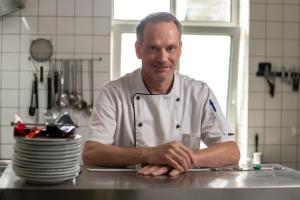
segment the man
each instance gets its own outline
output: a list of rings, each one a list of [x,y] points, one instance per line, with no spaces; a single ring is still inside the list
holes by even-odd
[[[229,127],[210,88],[204,83],[179,74],[175,70],[180,57],[182,44],[181,40],[182,26],[172,14],[162,12],[149,15],[140,22],[137,28],[137,40],[135,46],[137,56],[142,62],[141,68],[114,81],[109,82],[102,88],[97,98],[90,120],[90,134],[83,151],[83,159],[86,164],[95,165],[120,167],[139,164],[143,164],[138,174],[155,176],[165,174],[175,176],[194,167],[218,167],[238,163],[240,154]],[[180,142],[180,135],[184,133],[195,133],[201,133],[201,138],[208,148],[192,150],[188,148]]]

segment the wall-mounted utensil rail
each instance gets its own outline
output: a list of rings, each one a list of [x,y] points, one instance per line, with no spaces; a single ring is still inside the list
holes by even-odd
[[[298,72],[295,70],[295,66],[293,69],[286,69],[285,65],[281,67],[281,71],[272,71],[272,64],[268,62],[260,62],[258,65],[258,71],[256,72],[256,76],[260,76],[264,77],[267,82],[269,86],[269,92],[272,98],[273,96],[274,98],[275,86],[275,81],[276,77],[280,77],[282,81],[282,82],[287,84],[292,85],[292,90],[296,92],[299,90],[300,72]]]

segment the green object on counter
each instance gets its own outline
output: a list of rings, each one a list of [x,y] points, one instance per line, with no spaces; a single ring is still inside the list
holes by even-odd
[[[259,164],[255,165],[253,167],[254,170],[261,170],[262,166]]]

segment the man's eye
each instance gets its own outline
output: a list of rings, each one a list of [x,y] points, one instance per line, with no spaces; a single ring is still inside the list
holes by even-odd
[[[156,47],[152,46],[150,48],[151,51],[155,51],[156,49]]]
[[[167,50],[169,52],[173,51],[174,49],[175,51],[175,47],[171,46],[173,47],[168,47]]]

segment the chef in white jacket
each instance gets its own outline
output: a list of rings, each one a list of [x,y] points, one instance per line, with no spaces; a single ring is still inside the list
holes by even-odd
[[[172,15],[164,12],[149,14],[140,22],[137,28],[137,39],[135,47],[137,56],[142,62],[141,68],[103,86],[97,98],[90,120],[90,129],[88,139],[84,146],[83,157],[85,164],[117,167],[143,164],[138,174],[155,176],[165,174],[175,176],[194,167],[218,167],[238,163],[240,155],[238,146],[234,140],[234,135],[231,131],[212,91],[204,82],[193,79],[175,72],[181,53],[182,44],[181,39],[182,30],[180,22]],[[190,149],[180,142],[182,134],[189,134],[198,132],[202,141],[208,146],[204,149]]]

